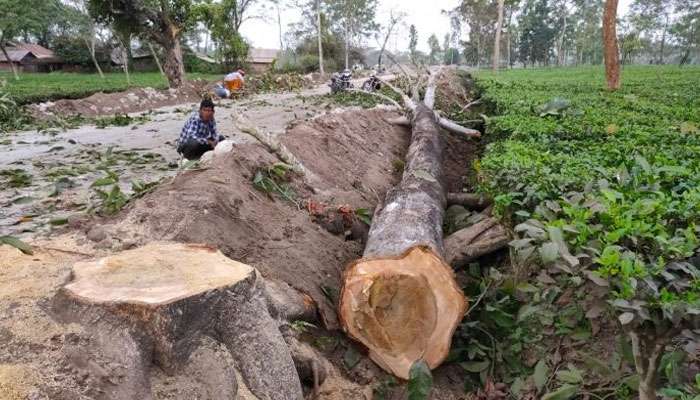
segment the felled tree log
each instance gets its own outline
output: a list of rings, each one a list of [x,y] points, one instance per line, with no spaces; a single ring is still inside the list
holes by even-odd
[[[156,362],[168,375],[179,371],[199,344],[203,335],[210,336],[227,347],[248,387],[258,399],[303,399],[300,381],[287,346],[268,310],[261,279],[253,268],[229,259],[215,249],[204,246],[169,243],[153,243],[140,248],[123,252],[95,261],[76,263],[73,268],[73,280],[63,287],[54,299],[54,310],[62,321],[81,323],[97,344],[92,359],[105,361],[106,365],[118,364],[128,374],[114,385],[115,395],[107,398],[150,399],[150,365]]]
[[[375,212],[363,257],[346,268],[339,306],[339,316],[345,330],[348,334],[368,347],[370,356],[379,366],[401,378],[407,379],[411,365],[422,358],[432,368],[438,366],[448,354],[452,336],[467,307],[466,300],[460,288],[456,283],[450,266],[441,258],[444,253],[442,225],[446,200],[443,182],[442,154],[444,145],[433,111],[423,103],[415,103],[402,93],[405,105],[413,110],[412,139],[406,159],[406,165],[401,183],[388,192],[382,207]]]
[[[506,247],[509,241],[507,231],[495,218],[489,217],[469,227],[457,231],[446,237],[444,241],[445,249],[445,259],[448,264],[455,268],[461,268],[480,257],[500,249]]]
[[[493,199],[489,196],[479,194],[471,193],[447,193],[447,206],[456,205],[461,205],[469,209],[482,210],[489,206],[493,204]]]

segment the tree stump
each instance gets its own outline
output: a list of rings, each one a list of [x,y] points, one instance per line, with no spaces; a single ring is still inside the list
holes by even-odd
[[[130,373],[116,385],[119,398],[150,398],[149,367],[154,362],[170,375],[178,371],[197,347],[204,334],[224,344],[232,355],[248,387],[259,399],[299,399],[303,397],[300,382],[291,356],[277,325],[268,312],[262,280],[252,267],[229,259],[215,249],[202,245],[167,243],[152,243],[140,248],[123,252],[94,261],[76,263],[73,268],[73,280],[64,286],[55,297],[54,310],[63,322],[79,322],[101,345],[101,351],[127,367]],[[120,345],[118,354],[111,347],[116,337]]]

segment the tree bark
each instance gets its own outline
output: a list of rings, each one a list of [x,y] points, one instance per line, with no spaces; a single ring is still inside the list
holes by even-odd
[[[87,40],[86,39],[86,43],[91,55],[91,58],[98,73],[103,80],[105,78],[102,70],[96,58],[95,42],[95,38],[93,34],[93,36]]]
[[[620,74],[619,55],[616,31],[616,15],[618,4],[618,0],[606,0],[603,21],[603,38],[605,67],[607,84],[608,90],[616,90],[620,88]]]
[[[476,209],[481,210],[493,204],[493,200],[491,197],[484,195],[472,193],[447,193],[447,206],[456,205],[461,205],[467,208],[472,209]]]
[[[567,25],[567,13],[568,11],[566,7],[566,2],[564,2],[563,13],[563,26],[558,46],[558,50],[557,54],[558,60],[558,65],[562,67],[565,63],[564,45],[564,41],[566,33]]]
[[[19,75],[16,67],[14,63],[10,58],[7,52],[6,48],[4,44],[4,35],[0,37],[0,49],[2,52],[5,58],[8,62],[9,63],[15,80],[20,80]]]
[[[501,33],[503,21],[504,0],[498,0],[498,14],[496,28],[495,38],[494,43],[493,66],[493,71],[497,71],[499,69],[500,61],[500,45]]]
[[[121,50],[122,56],[122,65],[123,71],[125,74],[127,82],[127,86],[131,86],[131,84],[128,61],[129,59],[128,52],[127,48],[123,45]]]
[[[183,85],[185,71],[181,47],[179,39],[176,35],[171,35],[164,44],[165,55],[164,70],[166,76],[169,82],[169,86],[172,88],[177,88]]]
[[[147,42],[148,46],[154,60],[162,76],[165,76],[165,73],[155,50],[150,42]]]
[[[466,266],[471,262],[482,256],[493,252],[502,248],[506,247],[509,241],[507,233],[504,227],[499,224],[497,220],[491,217],[487,218],[469,227],[460,230],[446,237],[444,241],[445,245],[445,261],[454,268],[462,268]]]
[[[399,185],[389,191],[383,204],[375,213],[362,259],[350,264],[346,269],[340,298],[339,315],[344,328],[348,334],[368,347],[370,356],[379,366],[401,378],[407,379],[410,367],[416,361],[423,359],[433,369],[447,357],[452,336],[467,307],[463,293],[455,281],[453,272],[443,259],[444,250],[442,225],[446,200],[443,179],[442,155],[444,144],[434,113],[426,104],[433,104],[427,95],[426,103],[406,104],[407,108],[413,110],[412,136],[402,180]],[[413,102],[404,94],[404,104]]]
[[[660,49],[660,53],[659,64],[663,64],[664,62],[664,54],[665,42],[666,34],[668,27],[668,21],[669,17],[667,12],[667,14],[665,14],[665,20],[663,29]]]
[[[322,38],[321,14],[320,0],[316,0],[316,9],[317,13],[316,18],[318,37],[318,44],[319,64],[320,74],[323,75],[325,74],[324,69],[323,55]]]

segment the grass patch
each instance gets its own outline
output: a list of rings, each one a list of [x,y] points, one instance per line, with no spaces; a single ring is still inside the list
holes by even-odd
[[[15,80],[10,73],[0,71],[0,81],[5,80],[6,84],[2,90],[8,94],[19,105],[61,99],[73,99],[86,97],[98,92],[117,92],[136,87],[152,87],[158,89],[166,89],[168,85],[167,79],[157,72],[144,72],[131,74],[132,85],[128,87],[124,73],[106,73],[104,80],[97,74],[86,74],[57,72],[51,73],[22,73],[19,80]],[[220,79],[220,75],[193,74],[187,74],[187,79],[196,79],[200,78],[209,80]]]

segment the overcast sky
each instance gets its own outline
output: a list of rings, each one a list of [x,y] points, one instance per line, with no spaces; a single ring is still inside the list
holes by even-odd
[[[427,39],[433,32],[437,35],[441,44],[445,34],[449,32],[450,26],[448,17],[442,14],[442,10],[454,9],[461,0],[378,0],[379,4],[377,15],[377,21],[381,24],[388,20],[389,12],[392,8],[406,12],[405,24],[392,38],[388,46],[391,51],[406,50],[408,46],[408,28],[409,24],[415,24],[419,35],[418,50],[428,51]],[[242,33],[255,47],[268,48],[279,48],[278,26],[276,21],[265,21],[257,19],[245,21],[241,28]],[[287,24],[298,21],[300,17],[298,10],[294,9],[284,10],[282,17],[283,30],[287,30]],[[618,14],[623,16],[627,11],[631,0],[620,0]],[[366,44],[370,46],[377,46],[373,38],[368,40]]]

